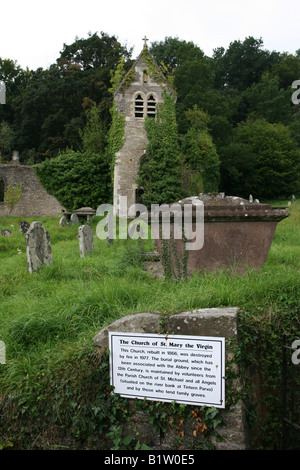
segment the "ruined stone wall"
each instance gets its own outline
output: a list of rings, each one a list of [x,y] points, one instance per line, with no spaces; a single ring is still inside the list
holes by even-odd
[[[0,164],[0,180],[4,181],[5,191],[9,185],[22,184],[22,195],[20,199],[14,207],[10,215],[15,216],[31,217],[36,216],[59,216],[63,208],[63,207],[54,196],[51,196],[41,184],[33,168],[30,166],[15,164]],[[3,201],[0,200],[0,218],[9,215],[9,210]]]

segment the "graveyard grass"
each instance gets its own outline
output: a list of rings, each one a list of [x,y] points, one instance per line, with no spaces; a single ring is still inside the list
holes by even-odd
[[[24,236],[19,231],[18,222],[25,219],[14,217],[0,218],[0,230],[9,229],[13,234],[9,237],[0,236],[0,339],[6,344],[6,364],[0,364],[0,447],[11,445],[15,448],[51,448],[49,436],[40,441],[33,436],[43,435],[42,422],[64,427],[63,404],[67,398],[58,397],[58,393],[68,392],[67,383],[76,377],[76,385],[82,397],[72,398],[73,413],[78,417],[77,407],[89,406],[84,401],[88,394],[83,382],[91,384],[98,390],[97,377],[87,380],[86,371],[79,372],[75,369],[86,368],[88,363],[86,357],[94,357],[93,337],[103,327],[128,314],[157,311],[167,314],[201,308],[236,306],[241,308],[242,346],[237,355],[246,368],[258,359],[253,353],[258,341],[260,328],[271,335],[278,351],[281,344],[280,333],[293,334],[294,330],[289,330],[289,326],[295,323],[299,333],[300,293],[300,204],[296,208],[290,207],[291,216],[278,224],[266,265],[258,272],[249,271],[245,276],[235,276],[232,272],[197,274],[188,280],[176,281],[153,278],[144,268],[140,254],[142,250],[150,251],[154,249],[154,241],[117,240],[108,248],[105,241],[94,238],[95,249],[90,256],[80,259],[77,235],[79,226],[59,227],[57,218],[27,218],[28,223],[39,219],[50,234],[54,262],[51,266],[43,267],[36,273],[28,274]],[[255,423],[261,437],[256,446],[271,447],[278,440],[280,417],[274,411],[271,422]],[[78,436],[82,443],[94,431],[77,422]],[[56,409],[46,403],[51,386],[56,396]],[[24,430],[27,422],[35,422],[38,429]],[[61,414],[61,420],[56,421],[49,418],[52,413]],[[278,356],[275,364],[266,364],[262,367],[280,367]],[[65,381],[64,386],[53,385],[63,377]],[[92,225],[94,233],[99,218],[94,218]],[[118,423],[117,410],[114,422],[110,416],[110,425]],[[274,393],[269,391],[269,401],[274,402]],[[264,442],[266,430],[271,442]],[[14,416],[19,424],[19,428],[12,422]],[[12,421],[7,420],[8,410]],[[280,407],[278,400],[273,406]],[[77,428],[73,422],[70,427]]]

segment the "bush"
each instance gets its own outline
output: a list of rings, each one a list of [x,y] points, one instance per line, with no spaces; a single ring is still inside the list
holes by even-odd
[[[88,206],[96,209],[101,203],[109,203],[111,199],[111,180],[109,166],[106,155],[101,155],[94,153],[90,153],[70,152],[45,161],[35,166],[35,170],[41,182],[48,192],[57,198],[61,204],[69,210],[74,210],[80,207]]]

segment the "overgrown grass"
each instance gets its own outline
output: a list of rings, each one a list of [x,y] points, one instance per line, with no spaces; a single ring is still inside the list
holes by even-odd
[[[6,365],[0,364],[0,395],[7,397],[17,391],[30,401],[36,391],[36,384],[41,378],[41,371],[48,376],[60,373],[72,359],[86,349],[92,349],[94,335],[103,327],[116,319],[131,313],[158,311],[162,313],[173,313],[200,308],[236,306],[241,308],[242,324],[250,323],[252,328],[255,320],[272,323],[272,316],[278,319],[280,310],[299,320],[300,301],[300,208],[291,207],[291,217],[278,224],[266,265],[259,271],[251,271],[240,277],[230,272],[197,274],[190,279],[178,282],[153,278],[144,270],[140,254],[141,242],[131,240],[117,240],[107,248],[105,241],[94,238],[95,248],[91,255],[83,259],[79,257],[77,226],[59,227],[57,218],[25,219],[29,221],[40,220],[50,234],[54,263],[33,274],[28,274],[24,236],[19,232],[18,223],[21,219],[12,217],[0,219],[0,230],[7,228],[13,232],[10,237],[0,237],[0,338],[6,345]],[[147,251],[154,248],[153,241],[145,241]],[[95,234],[97,221],[96,217],[92,225]]]

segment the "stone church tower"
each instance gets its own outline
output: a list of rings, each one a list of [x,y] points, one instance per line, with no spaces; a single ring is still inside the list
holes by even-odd
[[[148,141],[145,128],[145,120],[146,116],[155,118],[156,114],[156,106],[163,101],[162,94],[164,89],[174,94],[173,90],[169,87],[166,79],[148,49],[147,44],[147,39],[144,38],[144,48],[127,74],[116,91],[114,97],[116,104],[118,113],[125,117],[124,145],[116,154],[114,173],[114,213],[117,215],[126,215],[120,212],[120,196],[126,196],[128,211],[133,204],[138,203],[137,196],[137,185],[136,180],[138,175],[140,159],[145,154]],[[135,217],[135,212],[127,215]]]

